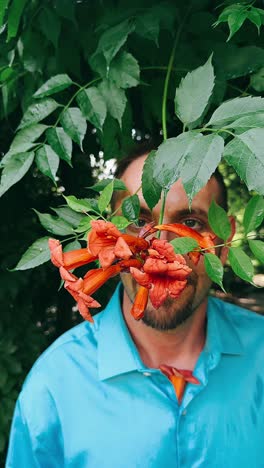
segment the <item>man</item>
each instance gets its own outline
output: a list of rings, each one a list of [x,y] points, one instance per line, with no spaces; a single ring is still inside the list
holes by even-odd
[[[187,286],[178,299],[167,299],[157,311],[149,302],[143,320],[135,321],[129,312],[138,287],[130,274],[122,274],[122,282],[105,310],[95,316],[95,325],[85,322],[64,334],[40,357],[28,377],[18,400],[14,417],[7,462],[7,468],[61,467],[92,468],[165,468],[180,467],[245,468],[262,467],[264,391],[263,347],[264,317],[207,296],[211,283],[205,272],[202,256],[196,266],[188,261],[192,269]],[[207,184],[194,198],[191,214],[188,209],[188,201],[180,180],[176,182],[169,192],[166,204],[164,223],[181,223],[200,232],[210,231],[207,214],[212,198],[222,205],[224,196],[222,184],[217,175],[211,178]],[[140,155],[123,170],[122,179],[131,193],[135,192],[141,184],[141,173],[146,155]],[[160,204],[156,206],[151,214],[140,192],[141,206],[140,226],[159,219]],[[176,395],[170,371],[184,383],[181,399]],[[226,248],[217,252],[224,264],[226,257]],[[136,235],[138,227],[132,225],[129,230]],[[162,233],[163,238],[170,240],[171,233]],[[182,375],[192,376],[185,382]],[[116,203],[122,202],[119,194]]]

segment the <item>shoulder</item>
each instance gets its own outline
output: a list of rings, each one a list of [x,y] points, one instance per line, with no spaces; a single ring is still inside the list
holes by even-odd
[[[30,371],[23,385],[23,391],[26,391],[28,387],[38,389],[42,388],[44,384],[48,389],[57,380],[68,374],[71,375],[75,367],[81,367],[85,365],[87,369],[95,365],[97,346],[97,335],[101,313],[95,317],[94,323],[84,322],[74,327],[66,332],[53,342],[41,355],[37,360]]]
[[[217,311],[217,315],[235,330],[241,342],[245,349],[253,349],[255,350],[260,349],[263,353],[264,345],[263,339],[264,333],[264,316],[256,313],[252,311],[224,301],[216,298],[210,298],[210,304],[213,304],[214,309]]]

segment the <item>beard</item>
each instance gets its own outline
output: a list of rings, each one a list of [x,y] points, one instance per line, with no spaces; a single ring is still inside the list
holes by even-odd
[[[143,318],[140,320],[147,326],[159,331],[166,331],[173,330],[181,325],[190,317],[191,317],[196,309],[202,301],[195,301],[197,281],[197,275],[193,270],[187,281],[187,285],[178,298],[171,298],[169,295],[162,305],[157,309],[154,308],[149,299]],[[138,288],[137,284],[130,274],[125,273],[120,275],[125,290],[132,304],[134,300]]]

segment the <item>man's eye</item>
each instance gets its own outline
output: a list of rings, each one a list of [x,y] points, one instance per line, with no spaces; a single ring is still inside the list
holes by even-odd
[[[182,224],[186,225],[186,226],[195,230],[198,231],[202,230],[203,226],[203,223],[195,219],[191,218],[190,218],[183,221],[182,220]]]
[[[138,223],[138,227],[141,228],[145,226],[149,221],[145,220],[147,219],[139,218]]]
[[[129,230],[134,232],[138,232],[141,229],[146,225],[152,221],[143,218],[139,218],[137,224],[135,223],[130,224],[128,227]]]

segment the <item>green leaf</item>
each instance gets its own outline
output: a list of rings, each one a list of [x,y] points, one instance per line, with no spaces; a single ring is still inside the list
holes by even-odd
[[[77,250],[82,248],[81,243],[76,240],[73,241],[65,245],[64,249],[63,247],[63,252],[68,252],[73,250]]]
[[[60,158],[64,160],[72,167],[71,159],[72,155],[72,141],[70,137],[65,133],[64,129],[60,127],[55,127],[57,128],[52,127],[47,130],[46,134],[48,142],[52,148],[58,155]]]
[[[227,128],[241,129],[245,131],[251,128],[253,128],[264,127],[264,113],[257,113],[255,114],[251,114],[247,116],[243,117],[240,118],[229,124],[224,127]]]
[[[43,34],[47,39],[49,41],[53,44],[54,48],[57,49],[58,43],[59,38],[61,30],[61,22],[60,20],[53,9],[45,7],[43,8],[42,6],[38,19],[39,24],[39,28]]]
[[[231,267],[235,274],[244,280],[249,282],[251,283],[253,282],[253,278],[254,270],[250,257],[239,247],[231,247],[230,249],[229,247],[228,258]]]
[[[91,228],[91,220],[98,219],[98,217],[89,215],[89,217],[85,216],[86,217],[83,217],[78,226],[75,230],[76,233],[81,233],[89,231]]]
[[[37,123],[45,118],[57,109],[61,105],[51,98],[44,98],[44,99],[37,102],[31,105],[26,111],[18,128],[20,129],[36,123]]]
[[[248,76],[249,73],[257,71],[261,67],[263,66],[264,56],[264,52],[263,48],[252,46],[239,47],[229,44],[227,48],[226,45],[220,44],[214,46],[215,52],[215,56],[218,62],[225,75],[226,79],[232,79],[244,76]]]
[[[12,186],[20,180],[27,172],[32,164],[34,157],[34,152],[25,152],[23,153],[19,153],[12,156],[12,157],[5,166],[2,172],[1,180],[0,185],[0,197]]]
[[[93,211],[93,208],[90,203],[89,200],[85,199],[79,199],[74,196],[66,196],[64,197],[69,207],[73,210],[80,213],[84,213],[88,212]]]
[[[101,53],[103,54],[106,60],[108,66],[112,60],[123,45],[126,41],[129,34],[134,30],[135,26],[134,19],[126,19],[126,20],[112,27],[108,27],[106,31],[102,35],[99,41],[97,49],[94,55]]]
[[[137,60],[128,52],[123,51],[115,57],[112,62],[109,72],[108,79],[113,82],[119,88],[128,88],[133,87],[138,85],[140,77],[140,69]]]
[[[163,142],[158,148],[156,152],[154,170],[154,178],[162,188],[169,189],[180,176],[180,171],[189,147],[197,142],[198,139],[201,138],[201,134],[197,134],[196,132],[190,131],[182,134],[175,138],[170,138]]]
[[[227,40],[228,42],[234,34],[239,30],[247,18],[247,12],[242,10],[241,11],[232,13],[228,17],[228,24],[230,32],[230,33]]]
[[[37,98],[41,98],[47,96],[57,93],[67,88],[73,84],[72,80],[70,78],[67,74],[59,74],[51,78],[45,83],[34,93],[33,97]]]
[[[127,189],[123,181],[118,179],[102,179],[92,186],[88,187],[91,189],[95,191],[100,192],[113,180],[114,184],[114,190],[127,190]]]
[[[50,260],[50,252],[48,244],[49,237],[42,237],[34,242],[26,251],[22,256],[18,263],[14,269],[15,270],[25,270],[36,267]]]
[[[130,221],[132,222],[136,222],[139,216],[140,210],[140,202],[138,197],[139,196],[135,194],[125,199],[124,199],[122,203],[122,212],[125,217]]]
[[[4,22],[5,16],[5,13],[6,15],[8,5],[10,0],[1,0],[0,3],[0,26],[1,28]]]
[[[158,7],[153,5],[151,9],[141,14],[136,17],[136,26],[135,33],[141,36],[146,39],[154,41],[157,46],[158,44],[158,40],[160,28],[160,17],[156,10]]]
[[[227,22],[229,16],[233,14],[233,15],[238,14],[246,10],[246,6],[242,4],[233,4],[228,6],[220,13],[218,20],[215,22],[213,26],[215,27],[221,23],[223,22]]]
[[[223,285],[223,277],[224,271],[223,266],[220,259],[214,254],[208,253],[207,252],[204,256],[204,263],[206,272],[209,277],[212,281],[220,286],[223,290],[225,292]]]
[[[247,19],[253,24],[257,27],[258,33],[260,32],[260,27],[262,23],[262,19],[261,16],[257,10],[253,6],[250,11],[248,11],[247,15]]]
[[[81,214],[74,211],[67,206],[63,206],[59,208],[51,208],[58,216],[61,219],[65,221],[70,224],[73,228],[76,228],[79,224],[81,220],[83,217]]]
[[[122,216],[113,216],[111,219],[111,221],[118,229],[122,231],[122,230],[126,229],[127,226],[131,224],[131,222],[124,217]]]
[[[107,112],[106,104],[104,99],[101,94],[98,88],[94,87],[90,87],[90,88],[83,90],[77,94],[77,102],[79,106],[84,117],[93,125],[98,129],[101,130],[105,120]]]
[[[82,145],[83,140],[86,133],[87,127],[86,121],[81,112],[79,108],[70,108],[63,112],[62,116],[60,120],[61,124],[65,131],[72,139],[74,141],[80,146],[81,150],[83,150]]]
[[[156,151],[152,150],[148,155],[145,161],[143,169],[142,178],[142,190],[144,198],[148,206],[151,210],[155,207],[159,200],[160,200],[161,196],[162,187],[159,185],[154,176],[154,171],[156,163],[155,155],[156,157]]]
[[[240,177],[246,184],[249,190],[254,190],[260,194],[264,194],[263,174],[264,172],[264,158],[263,147],[264,129],[256,128],[243,133],[232,140],[228,144],[225,148],[224,155],[225,160],[232,166]]]
[[[105,211],[109,204],[111,200],[113,193],[114,188],[114,184],[113,179],[103,190],[98,200],[98,207],[100,212],[102,213]]]
[[[254,256],[262,263],[264,263],[264,242],[259,240],[248,240],[249,244],[249,246]]]
[[[9,150],[1,160],[1,166],[4,166],[11,158],[15,154],[24,152],[33,147],[37,145],[34,143],[48,127],[46,125],[38,124],[34,124],[29,126],[17,133],[11,145]]]
[[[189,124],[199,119],[202,115],[208,103],[213,91],[215,75],[214,74],[214,70],[211,62],[212,55],[204,65],[189,73],[182,79],[179,86],[176,90],[175,101],[175,112],[179,119],[185,124]]]
[[[120,128],[122,127],[122,118],[125,110],[127,99],[124,90],[117,87],[114,83],[107,81],[102,81],[98,87],[100,91],[104,98],[109,114],[119,122]]]
[[[176,238],[169,242],[172,244],[175,251],[175,253],[181,254],[185,254],[192,251],[197,248],[199,248],[199,246],[196,240],[192,238],[188,237],[185,237],[181,238]]]
[[[261,67],[258,71],[250,76],[250,86],[255,90],[258,92],[263,92],[264,90],[264,67]]]
[[[193,145],[189,146],[186,152],[182,167],[180,169],[180,176],[190,203],[191,204],[193,198],[207,182],[216,169],[221,159],[224,149],[224,142],[223,138],[215,134],[210,134],[212,135],[203,136],[197,139]]]
[[[36,164],[38,168],[43,174],[47,176],[56,184],[56,175],[59,165],[59,158],[57,154],[55,153],[51,147],[47,145],[43,145],[40,149],[37,150],[35,160]]]
[[[264,200],[262,196],[256,195],[251,198],[247,205],[245,209],[243,220],[243,225],[245,230],[245,234],[247,234],[255,229],[260,226],[263,221],[264,217]]]
[[[230,237],[231,233],[231,225],[228,217],[226,211],[213,200],[210,205],[208,213],[208,220],[209,224],[213,231],[219,238],[224,240],[225,241]]]
[[[63,236],[71,234],[75,233],[71,225],[65,221],[52,215],[48,214],[41,213],[34,209],[33,210],[37,215],[42,226],[48,231],[55,235]]]
[[[260,97],[256,97],[248,96],[249,97],[236,98],[225,102],[218,107],[213,114],[207,125],[218,125],[216,126],[224,125],[237,119],[244,116],[257,112],[264,112],[264,99]]]
[[[61,17],[65,18],[74,23],[76,23],[75,14],[75,3],[68,0],[55,0],[55,8],[58,13]]]
[[[23,11],[25,6],[28,1],[29,0],[13,0],[9,8],[8,20],[7,25],[8,23],[8,35],[7,40],[8,42],[11,38],[16,37],[20,22]]]

